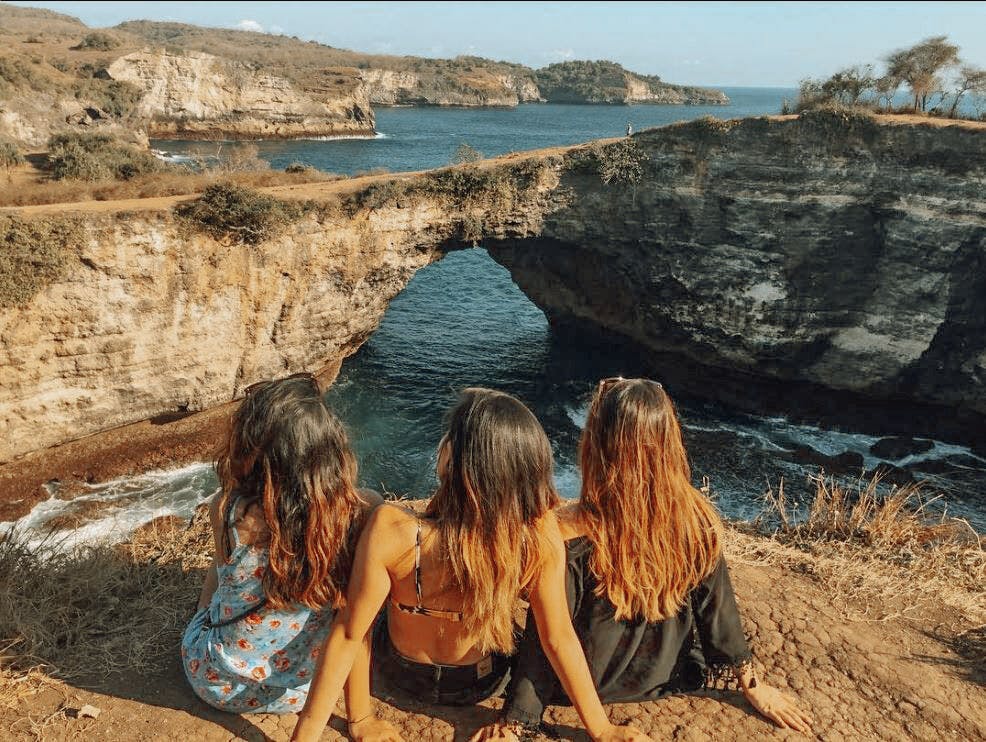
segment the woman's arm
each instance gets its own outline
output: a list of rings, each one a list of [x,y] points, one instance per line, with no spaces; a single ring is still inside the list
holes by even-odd
[[[750,653],[743,630],[725,558],[720,557],[715,569],[696,589],[691,597],[703,654],[712,670],[730,668],[745,697],[756,710],[783,728],[789,727],[798,731],[809,732],[812,721],[809,715],[799,707],[794,699],[757,679]]]
[[[390,592],[389,559],[393,556],[395,539],[392,538],[392,517],[385,506],[375,511],[359,540],[347,594],[347,604],[338,612],[320,656],[308,697],[292,736],[292,740],[318,740],[328,721],[361,648],[366,642],[375,617]],[[368,689],[369,671],[367,666],[366,679]],[[355,723],[362,719],[350,719]]]
[[[209,518],[213,536],[213,544],[214,552],[213,559],[206,573],[205,580],[200,595],[197,607],[199,610],[208,607],[218,586],[217,566],[220,560],[224,558],[222,541],[225,527],[222,514],[219,509],[219,504],[222,494],[217,492],[210,500],[208,504]]]
[[[208,607],[215,592],[218,586],[217,562],[215,556],[207,571],[205,579],[200,595],[197,607],[198,610]]]
[[[551,517],[546,522],[548,550],[543,567],[530,596],[530,604],[544,652],[593,740],[651,740],[645,734],[631,727],[617,727],[609,722],[594,686],[585,656],[569,615],[565,584],[565,546],[556,522]]]

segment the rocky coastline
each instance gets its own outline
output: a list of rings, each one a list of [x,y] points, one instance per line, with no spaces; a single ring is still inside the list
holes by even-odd
[[[0,458],[9,472],[25,454],[118,426],[205,410],[227,403],[258,377],[336,366],[373,332],[390,302],[417,269],[464,245],[480,240],[546,314],[559,334],[604,335],[610,344],[621,339],[646,368],[734,404],[797,409],[887,432],[935,435],[982,447],[986,402],[980,373],[985,357],[981,281],[986,125],[871,118],[819,119],[810,116],[674,125],[625,139],[526,153],[438,171],[274,188],[267,193],[287,203],[303,204],[296,220],[269,239],[247,246],[198,232],[176,218],[175,206],[191,197],[4,209],[12,219],[76,219],[85,237],[64,247],[67,269],[25,304],[0,309]]]
[[[565,62],[537,70],[518,64],[464,56],[440,59],[363,54],[283,36],[162,22],[130,21],[106,30],[93,31],[76,18],[35,9],[0,4],[0,64],[0,137],[31,151],[41,150],[52,135],[67,131],[103,131],[147,144],[148,137],[167,139],[286,139],[332,136],[372,136],[375,132],[373,106],[513,107],[523,103],[585,103],[605,105],[722,105],[730,101],[721,91],[669,84],[657,77],[634,73],[613,62]]]

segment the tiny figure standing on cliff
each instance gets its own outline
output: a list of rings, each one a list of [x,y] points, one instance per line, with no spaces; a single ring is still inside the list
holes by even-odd
[[[633,128],[632,127],[631,122],[628,121],[627,124],[626,132],[626,136],[628,137],[632,136],[633,132]]]
[[[758,680],[745,639],[721,545],[722,524],[712,504],[693,486],[678,419],[672,402],[660,384],[651,380],[614,378],[601,381],[590,407],[580,446],[581,498],[557,510],[567,551],[566,590],[569,609],[602,702],[650,701],[668,694],[692,691],[724,682],[730,674],[752,707],[781,727],[810,732],[811,717],[792,698]],[[539,643],[535,621],[528,620],[500,722],[485,728],[479,739],[509,739],[539,725],[546,705],[567,702]]]
[[[316,379],[307,373],[251,386],[233,417],[217,467],[221,489],[209,506],[216,551],[196,611],[181,640],[181,659],[188,680],[196,694],[211,706],[234,713],[294,713],[304,707],[318,654],[332,624],[334,609],[343,603],[357,537],[381,496],[355,488],[356,464],[343,427],[325,405]],[[350,735],[357,740],[400,740],[395,728],[374,716],[369,687],[369,645],[362,642],[345,690]]]

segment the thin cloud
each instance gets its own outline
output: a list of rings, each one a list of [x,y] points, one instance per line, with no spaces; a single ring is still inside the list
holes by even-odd
[[[238,22],[235,27],[240,30],[262,33],[264,32],[263,26],[257,21],[249,19],[243,19]]]
[[[542,52],[542,57],[551,60],[563,61],[572,59],[575,55],[574,49],[568,48],[566,49],[558,49]]]

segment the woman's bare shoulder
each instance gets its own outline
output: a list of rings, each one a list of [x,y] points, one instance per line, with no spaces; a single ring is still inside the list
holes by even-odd
[[[566,501],[556,508],[555,511],[562,537],[566,541],[585,535],[585,531],[582,516],[582,512],[578,501]]]
[[[410,534],[413,539],[417,524],[417,517],[415,513],[393,502],[382,501],[379,505],[374,507],[370,522],[373,534],[385,537],[399,538]]]

